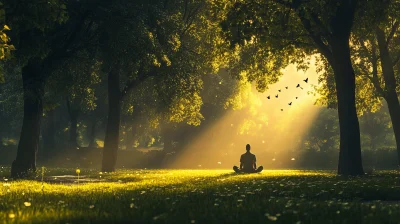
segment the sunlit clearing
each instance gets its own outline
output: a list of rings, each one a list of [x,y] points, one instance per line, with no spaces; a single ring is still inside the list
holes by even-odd
[[[270,86],[266,92],[260,93],[254,88],[249,88],[247,98],[243,108],[228,112],[211,127],[185,147],[181,155],[171,164],[170,168],[219,168],[228,169],[235,165],[239,165],[239,159],[241,154],[245,153],[245,145],[250,144],[252,153],[257,155],[257,165],[262,165],[266,168],[285,168],[292,167],[296,160],[303,137],[308,131],[319,112],[321,108],[314,105],[316,98],[312,93],[313,86],[318,84],[318,76],[315,70],[314,61],[311,61],[311,67],[305,72],[297,70],[295,65],[291,65],[284,69],[282,78],[275,84]]]
[[[393,181],[399,174],[399,170],[379,171],[367,178],[337,177],[334,171],[286,170],[266,170],[257,174],[236,174],[231,170],[171,170],[167,169],[155,170],[118,170],[112,173],[101,172],[91,169],[80,169],[81,178],[79,184],[75,169],[45,168],[44,182],[38,177],[28,180],[11,181],[6,179],[0,180],[0,195],[2,208],[0,212],[1,223],[83,223],[119,223],[125,223],[129,220],[140,220],[140,223],[248,223],[248,216],[239,216],[235,214],[253,214],[257,223],[264,223],[274,219],[278,223],[310,223],[310,216],[315,223],[324,223],[328,220],[334,220],[338,223],[358,223],[360,217],[367,214],[372,223],[396,223],[400,214],[397,203],[387,203],[399,200],[397,187],[393,187]],[[9,167],[0,168],[0,173],[9,177]],[[191,222],[190,220],[200,220],[205,222]],[[181,217],[187,217],[186,222],[182,221]],[[337,216],[339,210],[342,216]]]

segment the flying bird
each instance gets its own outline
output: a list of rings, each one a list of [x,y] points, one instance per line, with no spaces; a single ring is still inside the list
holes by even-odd
[[[283,109],[280,110],[283,111]]]
[[[284,87],[287,89],[288,89],[288,86]]]
[[[280,92],[281,92],[281,90],[277,90]]]
[[[270,96],[266,97],[269,99],[270,99]]]
[[[308,79],[307,77],[304,81],[303,79],[304,82],[308,83]]]
[[[277,98],[278,98],[278,95],[274,96]]]
[[[292,102],[291,102],[287,105],[291,106],[292,104]]]
[[[298,97],[295,98],[298,99]]]
[[[295,87],[298,88],[300,87],[300,84],[299,84]]]

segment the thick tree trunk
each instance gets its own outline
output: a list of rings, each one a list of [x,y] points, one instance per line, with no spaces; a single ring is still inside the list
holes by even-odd
[[[344,35],[335,38],[332,42],[332,49],[333,63],[331,63],[334,73],[336,85],[338,105],[338,110],[340,130],[340,148],[338,168],[338,174],[345,175],[360,175],[364,174],[362,163],[360,137],[360,132],[359,123],[356,111],[355,96],[355,75],[352,66],[350,56],[349,41],[347,37]]]
[[[41,119],[43,111],[43,95],[44,81],[40,73],[40,66],[34,62],[31,62],[22,69],[22,74],[24,97],[24,115],[19,144],[16,158],[13,162],[11,168],[11,176],[14,178],[24,177],[30,171],[36,171],[36,157],[38,149]]]
[[[387,102],[390,116],[391,118],[394,134],[395,136],[398,155],[398,161],[400,166],[400,106],[396,90],[397,82],[394,71],[392,61],[387,44],[386,38],[383,30],[377,27],[376,31],[378,43],[379,51],[381,59],[382,68],[382,72],[385,83],[385,91],[383,94],[384,98]]]
[[[115,68],[108,74],[108,104],[109,108],[108,113],[108,117],[104,144],[102,164],[102,172],[111,172],[115,171],[115,167],[116,165],[118,148],[119,138],[120,116],[120,86],[119,69]]]
[[[52,158],[54,156],[55,152],[55,129],[56,131],[55,124],[55,110],[52,110],[47,112],[47,123],[44,131],[42,132],[43,146],[44,151],[42,155],[44,160],[48,160]]]

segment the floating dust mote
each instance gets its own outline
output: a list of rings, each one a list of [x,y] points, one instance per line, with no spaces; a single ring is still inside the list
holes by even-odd
[[[307,72],[297,71],[295,64],[290,66],[283,70],[284,74],[278,83],[273,85],[264,93],[257,92],[255,88],[251,90],[243,108],[235,111],[227,111],[223,116],[183,149],[181,153],[173,163],[169,164],[169,168],[202,169],[212,168],[231,169],[233,165],[239,165],[240,155],[245,152],[245,145],[250,144],[252,153],[257,155],[257,165],[267,165],[267,168],[276,168],[289,167],[296,162],[295,158],[302,143],[302,139],[308,132],[313,122],[322,108],[314,105],[316,97],[307,93],[314,90],[312,86],[318,84],[317,80],[318,76],[315,70],[315,66],[311,66]],[[295,88],[299,83],[302,88]],[[308,78],[307,82],[303,81]]]

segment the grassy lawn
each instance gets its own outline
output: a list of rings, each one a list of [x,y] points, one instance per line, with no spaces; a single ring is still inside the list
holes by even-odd
[[[8,168],[1,168],[0,173],[0,222],[9,223],[109,223],[118,222],[141,223],[252,223],[326,223],[398,223],[400,219],[400,171],[378,171],[373,175],[354,178],[337,177],[333,171],[264,170],[261,174],[238,175],[228,170],[119,170],[115,173],[100,173],[94,170],[81,170],[79,183],[74,169],[46,169],[44,175],[44,183],[40,172],[35,180],[13,181],[7,180]]]

